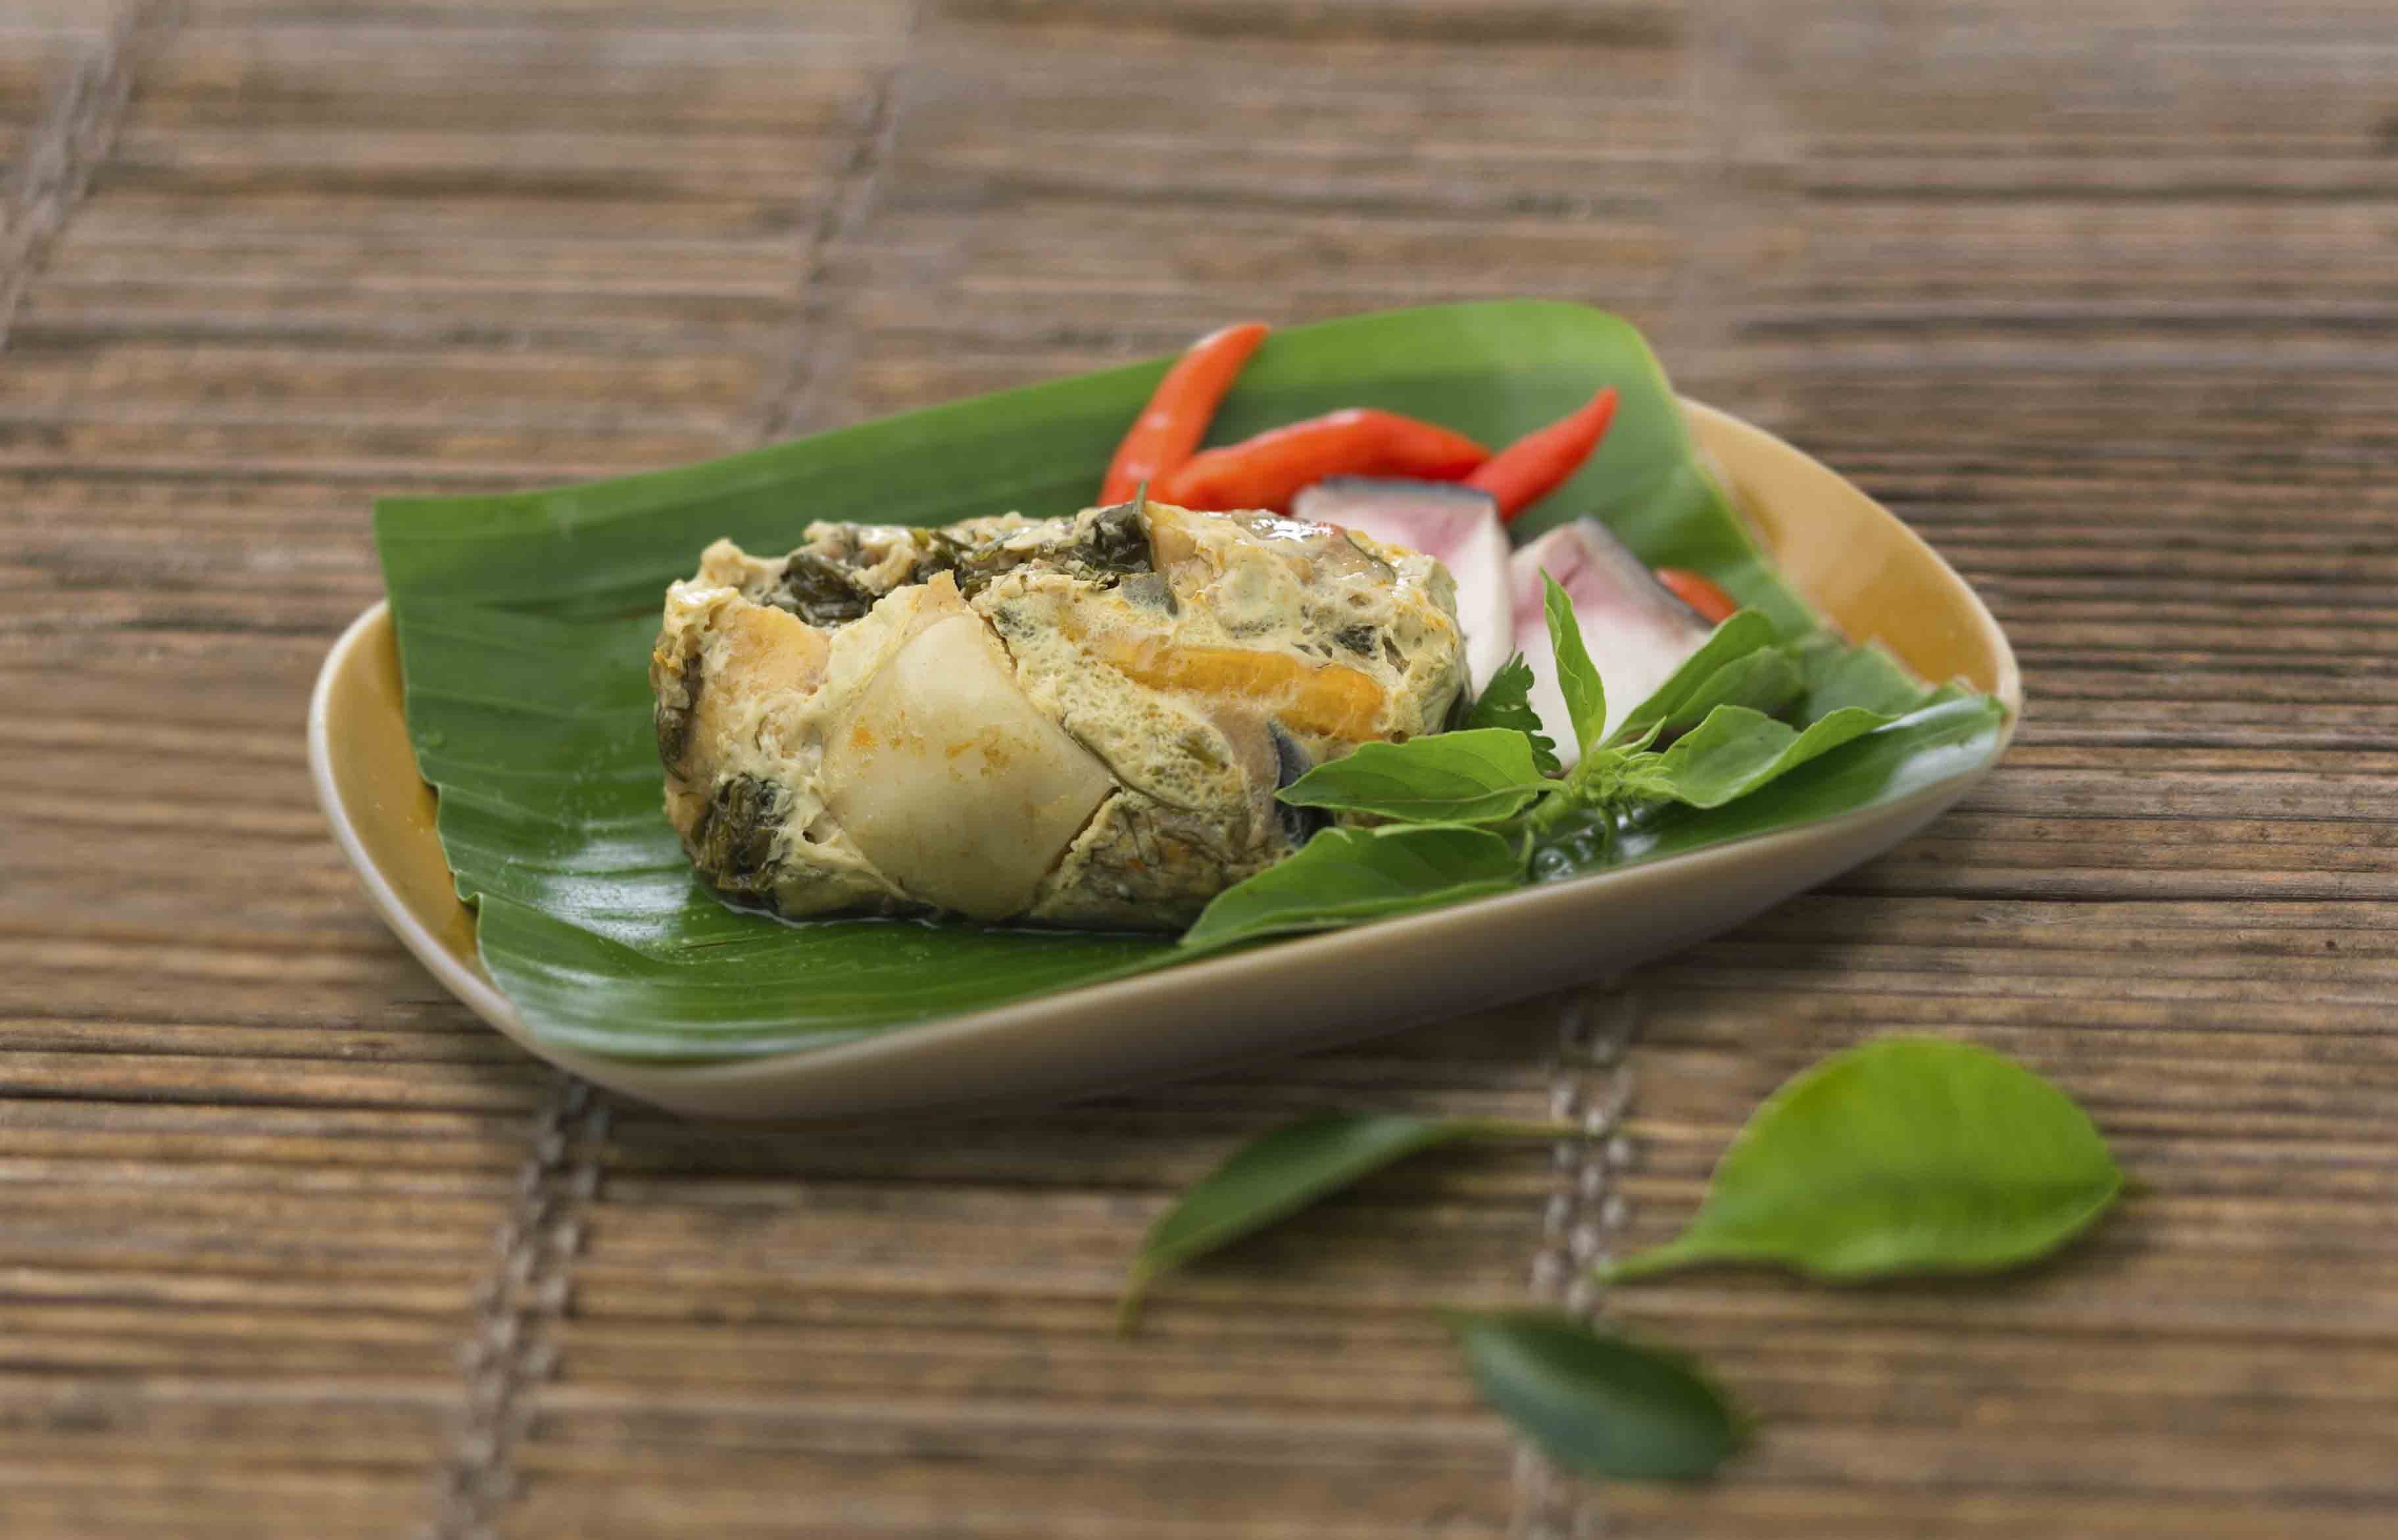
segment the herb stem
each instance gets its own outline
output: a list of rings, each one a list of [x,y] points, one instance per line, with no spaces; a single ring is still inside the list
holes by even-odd
[[[1461,1119],[1461,1127],[1467,1136],[1543,1141],[1596,1137],[1595,1132],[1571,1123],[1521,1119],[1491,1118]]]
[[[1523,815],[1524,824],[1535,842],[1555,829],[1584,804],[1582,789],[1574,776],[1569,775],[1568,779],[1556,783],[1559,795],[1553,795],[1537,803]]]

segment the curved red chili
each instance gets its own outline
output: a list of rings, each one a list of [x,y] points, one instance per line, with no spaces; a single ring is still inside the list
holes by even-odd
[[[1569,479],[1603,440],[1616,411],[1619,393],[1610,385],[1575,412],[1529,434],[1501,450],[1466,478],[1467,484],[1486,492],[1497,502],[1502,519],[1511,519]]]
[[[1725,590],[1705,576],[1687,569],[1663,568],[1655,570],[1657,581],[1711,624],[1719,623],[1737,611],[1739,605]]]
[[[1299,490],[1328,476],[1354,475],[1452,481],[1467,475],[1489,457],[1480,443],[1435,424],[1376,408],[1349,408],[1273,429],[1245,441],[1199,453],[1151,492],[1159,501],[1204,511],[1260,509],[1285,513]]]
[[[1264,323],[1250,322],[1221,328],[1196,341],[1168,370],[1116,450],[1103,480],[1098,502],[1104,506],[1128,501],[1144,482],[1158,482],[1185,464],[1204,437],[1220,402],[1270,329]]]

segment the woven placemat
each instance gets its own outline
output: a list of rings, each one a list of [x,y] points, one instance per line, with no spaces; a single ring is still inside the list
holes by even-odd
[[[2152,0],[1857,7],[1828,0],[843,3],[225,4],[0,7],[0,143],[14,169],[0,245],[0,1533],[43,1535],[1288,1537],[2379,1534],[2398,1499],[2398,458],[2387,17],[2361,0],[2223,8]],[[376,490],[496,489],[634,469],[1166,349],[1234,315],[1290,320],[1435,299],[1518,293],[1602,301],[1646,326],[1687,389],[1778,428],[1889,500],[1987,594],[2021,649],[2031,709],[2007,765],[1962,808],[1892,855],[1725,938],[1603,989],[1146,1094],[935,1132],[827,1136],[693,1127],[594,1096],[483,1030],[404,957],[357,895],[310,802],[298,729],[308,681],[335,631],[379,593],[365,510]],[[2049,1072],[2091,1106],[2147,1190],[2068,1259],[2006,1285],[1829,1291],[1700,1275],[1598,1298],[1579,1265],[1672,1229],[1735,1124],[1779,1078],[1835,1047],[1896,1029],[1970,1035]],[[1769,1419],[1757,1451],[1710,1487],[1588,1487],[1557,1480],[1476,1408],[1425,1305],[1532,1300],[1612,1314],[1703,1352]],[[1149,1219],[1244,1133],[1327,1104],[1586,1118],[1614,1138],[1427,1161],[1174,1284],[1130,1344],[1111,1334],[1109,1299]]]

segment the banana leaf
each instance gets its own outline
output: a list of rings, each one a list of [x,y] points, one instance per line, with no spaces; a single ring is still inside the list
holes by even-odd
[[[720,535],[768,553],[790,548],[815,518],[926,524],[1015,509],[1035,516],[1069,513],[1089,502],[1114,444],[1166,366],[1165,359],[933,408],[693,466],[546,492],[380,502],[374,524],[400,647],[410,729],[423,775],[438,792],[438,832],[461,897],[476,908],[482,962],[533,1032],[586,1051],[654,1058],[720,1058],[802,1049],[1100,980],[1172,959],[1169,939],[866,919],[789,923],[725,906],[696,880],[663,815],[645,669],[663,592]],[[1340,406],[1376,406],[1432,418],[1496,444],[1566,413],[1607,382],[1622,393],[1614,429],[1588,466],[1519,522],[1523,536],[1585,511],[1601,516],[1648,562],[1703,569],[1796,639],[1816,628],[1805,607],[1772,573],[1695,457],[1667,381],[1636,329],[1614,315],[1560,302],[1507,301],[1436,307],[1351,318],[1275,333],[1254,358],[1214,425],[1217,443]],[[1658,853],[1708,842],[1714,826],[1744,834],[1881,799],[1915,780],[1902,764],[1839,779],[1837,752],[1801,797],[1738,803],[1738,824],[1687,820],[1651,841]],[[1941,763],[1973,751],[1944,740]]]

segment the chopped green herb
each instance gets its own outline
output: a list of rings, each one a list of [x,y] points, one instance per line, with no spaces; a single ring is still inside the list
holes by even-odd
[[[1544,774],[1556,774],[1562,767],[1552,739],[1545,734],[1529,699],[1536,676],[1522,654],[1514,654],[1494,674],[1472,705],[1461,725],[1472,729],[1505,729],[1524,733],[1529,743],[1536,766]]]

